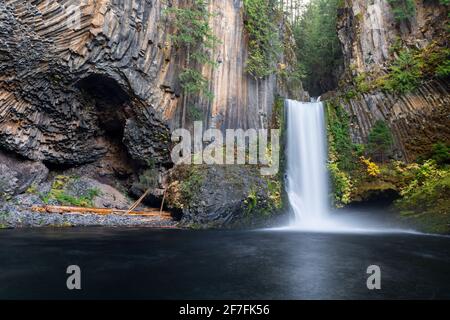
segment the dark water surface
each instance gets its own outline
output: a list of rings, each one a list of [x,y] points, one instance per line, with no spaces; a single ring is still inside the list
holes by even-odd
[[[450,238],[410,234],[373,234],[343,233],[327,234],[292,231],[206,231],[81,228],[66,229],[0,230],[0,298],[14,299],[19,298],[88,298],[221,299],[317,299],[450,298]],[[66,287],[66,268],[70,265],[80,265],[82,272],[82,291],[69,291]],[[369,265],[380,265],[382,274],[382,289],[378,291],[369,291],[366,286],[367,275],[366,270]]]

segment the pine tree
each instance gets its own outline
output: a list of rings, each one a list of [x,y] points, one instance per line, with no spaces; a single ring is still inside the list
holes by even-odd
[[[369,135],[368,140],[369,140],[368,147],[370,153],[371,153],[372,157],[380,159],[381,163],[385,161],[385,157],[390,153],[393,145],[393,139],[391,131],[389,127],[384,120],[378,120],[374,125]]]

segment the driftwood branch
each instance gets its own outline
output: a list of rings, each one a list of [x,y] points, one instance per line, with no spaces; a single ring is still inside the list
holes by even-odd
[[[143,195],[130,207],[126,213],[128,214],[138,207],[143,200],[145,199],[150,192],[151,189],[147,189]]]

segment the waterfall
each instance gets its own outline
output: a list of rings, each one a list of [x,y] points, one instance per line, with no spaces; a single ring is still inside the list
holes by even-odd
[[[324,105],[319,98],[308,103],[291,100],[286,100],[285,105],[287,122],[286,175],[286,190],[294,218],[290,225],[282,229],[289,229],[324,232],[405,232],[405,230],[387,227],[385,223],[376,219],[364,218],[364,212],[358,212],[358,216],[345,214],[345,211],[340,211],[339,215],[333,214],[328,196],[327,144]]]
[[[287,116],[287,158],[286,189],[292,210],[294,211],[294,217],[293,226],[304,228],[321,228],[327,224],[327,215],[329,210],[327,197],[328,191],[328,181],[326,164],[327,160],[326,130],[325,125],[324,108],[322,102],[314,102],[308,103],[291,100],[286,100],[285,104]]]

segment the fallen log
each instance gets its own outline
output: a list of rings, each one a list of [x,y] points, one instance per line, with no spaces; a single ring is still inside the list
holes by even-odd
[[[30,209],[35,212],[46,213],[57,213],[61,214],[66,213],[92,214],[103,215],[107,215],[114,214],[126,216],[134,216],[155,217],[159,217],[167,219],[171,219],[171,214],[167,212],[160,212],[157,208],[153,211],[132,211],[115,209],[101,208],[69,207],[71,206],[52,206],[48,205],[46,206],[34,206]]]
[[[145,198],[150,192],[151,189],[147,189],[143,195],[128,209],[127,214],[132,211],[136,209]]]

